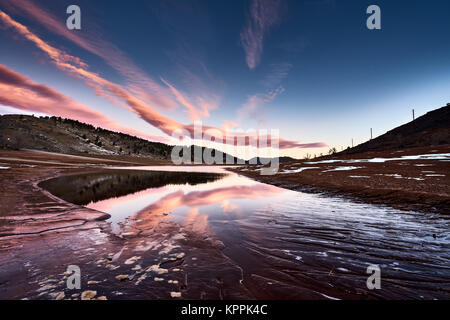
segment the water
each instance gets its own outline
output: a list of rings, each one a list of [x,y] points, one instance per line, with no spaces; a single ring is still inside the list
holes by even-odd
[[[450,236],[447,218],[424,213],[399,211],[386,207],[355,203],[341,198],[290,191],[254,181],[219,168],[189,167],[184,168],[164,167],[140,167],[132,171],[113,168],[107,172],[53,180],[46,183],[46,187],[56,195],[68,201],[111,214],[111,233],[123,241],[116,248],[124,258],[136,257],[137,263],[143,270],[152,265],[165,266],[172,278],[181,283],[176,289],[185,298],[300,299],[365,299],[376,298],[399,299],[450,299]],[[123,283],[116,298],[168,298],[169,280],[162,275],[158,279],[151,272],[136,270],[131,284]],[[367,269],[371,265],[378,265],[381,270],[381,290],[369,290],[366,285]],[[118,263],[121,272],[130,273],[134,264],[128,266]],[[117,287],[105,283],[105,291],[117,292]]]

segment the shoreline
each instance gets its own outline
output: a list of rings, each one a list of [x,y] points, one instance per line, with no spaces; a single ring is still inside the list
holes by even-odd
[[[260,182],[295,191],[310,193],[316,193],[347,198],[353,201],[381,205],[386,205],[397,209],[409,211],[418,211],[446,215],[450,215],[450,193],[449,160],[424,159],[381,161],[371,162],[367,160],[399,157],[399,152],[408,159],[411,155],[441,153],[450,153],[450,146],[446,146],[423,148],[413,148],[402,151],[382,152],[371,152],[354,155],[340,155],[335,157],[329,156],[319,160],[299,160],[281,163],[278,173],[266,176],[260,175],[259,169],[263,166],[242,166],[238,168],[228,168],[228,170]]]

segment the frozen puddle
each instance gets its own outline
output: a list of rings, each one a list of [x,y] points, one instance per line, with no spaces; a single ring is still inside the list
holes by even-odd
[[[410,211],[400,211],[387,207],[353,202],[343,198],[292,191],[257,182],[236,174],[210,167],[185,168],[198,172],[168,172],[170,166],[163,172],[151,172],[143,170],[102,171],[52,179],[45,185],[53,190],[53,194],[70,202],[110,214],[110,221],[113,233],[123,236],[119,247],[113,247],[116,240],[99,245],[112,247],[109,252],[119,252],[120,248],[125,248],[120,259],[111,257],[110,268],[101,273],[102,278],[114,279],[111,285],[105,282],[107,297],[116,291],[120,280],[120,290],[126,298],[170,298],[170,292],[182,292],[182,298],[193,299],[202,296],[216,298],[215,294],[221,290],[226,294],[223,298],[271,299],[278,297],[297,299],[318,299],[325,296],[343,299],[362,299],[360,292],[367,292],[368,297],[413,299],[422,296],[426,299],[448,299],[448,293],[438,289],[448,285],[450,277],[450,238],[448,234],[448,221],[440,216]],[[367,265],[377,264],[382,268],[383,290],[376,292],[367,291]],[[174,280],[187,285],[187,289],[174,287]],[[202,170],[218,172],[222,175],[198,173]],[[333,170],[352,170],[360,167],[340,167]],[[88,273],[90,267],[86,264],[79,266]],[[237,291],[244,286],[247,291],[242,295]],[[93,252],[96,257],[105,255],[101,252]],[[311,166],[286,171],[305,170]],[[397,267],[389,267],[394,263],[400,263]],[[134,276],[138,282],[129,280]],[[79,261],[70,256],[70,261]],[[209,239],[207,243],[200,239]]]

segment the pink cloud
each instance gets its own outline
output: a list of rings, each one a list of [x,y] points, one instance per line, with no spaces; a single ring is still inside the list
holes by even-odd
[[[127,81],[130,89],[142,99],[159,107],[165,110],[172,110],[176,108],[176,103],[172,98],[170,92],[164,87],[149,77],[134,64],[127,56],[127,55],[114,45],[108,42],[101,37],[85,33],[80,37],[77,32],[69,31],[66,26],[62,23],[62,19],[58,19],[49,12],[44,9],[39,7],[29,0],[16,0],[12,1],[4,0],[0,0],[9,10],[18,14],[25,14],[37,21],[50,31],[60,35],[80,46],[82,48],[102,58],[109,65],[121,74]]]
[[[168,135],[172,135],[177,130],[185,130],[191,136],[193,136],[195,126],[182,124],[161,114],[155,110],[138,97],[134,95],[126,88],[111,82],[88,70],[88,66],[76,58],[46,43],[33,33],[25,26],[12,19],[9,15],[0,10],[0,19],[6,26],[15,30],[21,35],[33,43],[48,56],[58,69],[66,72],[73,77],[84,80],[88,86],[92,87],[98,95],[108,98],[110,101],[128,109],[153,126],[159,129]],[[294,141],[280,139],[280,148],[293,148],[298,147],[307,148],[309,144],[300,144]],[[222,133],[224,139],[217,143],[228,143],[226,137],[228,133],[223,130],[215,127],[203,126],[204,140],[209,138],[205,131],[212,130]],[[267,95],[266,99],[269,99],[278,93],[272,92]],[[244,145],[249,145],[250,141],[250,137],[246,137]]]
[[[188,116],[191,121],[197,121],[204,117],[209,117],[210,115],[209,110],[215,108],[215,106],[208,103],[208,101],[203,100],[200,98],[198,99],[199,103],[199,107],[195,106],[190,100],[187,96],[178,90],[172,85],[167,81],[163,79],[160,80],[167,85],[180,104],[184,106],[187,110]]]
[[[159,141],[167,141],[162,137],[152,136],[142,132],[119,125],[118,123],[99,112],[93,110],[88,107],[77,102],[71,98],[48,86],[36,83],[32,81],[28,78],[0,64],[0,104],[16,108],[25,111],[38,112],[77,120],[97,126],[101,126],[108,129],[125,133],[147,139]]]
[[[244,48],[246,55],[246,61],[249,68],[254,69],[260,62],[263,51],[264,38],[269,29],[279,22],[281,14],[281,0],[252,0],[249,11],[249,18],[247,24],[241,33],[241,43]]]
[[[259,117],[260,110],[264,104],[272,102],[278,95],[282,94],[286,90],[281,86],[274,90],[268,92],[264,94],[260,94],[249,96],[246,102],[237,112],[237,122],[242,122],[245,118],[249,117],[255,118]]]
[[[179,97],[175,92],[180,92],[171,85],[168,89],[148,76],[128,58],[126,54],[113,44],[105,40],[100,36],[84,33],[81,37],[78,32],[69,31],[63,23],[49,12],[28,0],[15,0],[13,1],[1,0],[11,10],[19,14],[25,14],[40,23],[50,31],[60,35],[80,46],[82,48],[100,57],[109,65],[125,77],[127,84],[127,89],[135,95],[141,100],[154,106],[161,110],[172,111],[178,107],[176,101],[180,102],[183,106],[188,108],[188,115],[191,120],[196,120],[202,116],[209,117],[209,110],[215,109],[218,105],[212,105],[211,100],[200,96],[196,104],[185,103],[181,103]]]

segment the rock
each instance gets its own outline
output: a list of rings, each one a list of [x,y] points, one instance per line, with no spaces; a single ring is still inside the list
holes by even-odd
[[[107,268],[110,270],[112,270],[112,271],[117,269],[121,266],[116,266],[111,264],[107,264],[106,267]]]
[[[119,275],[115,277],[117,280],[122,281],[129,279],[129,276],[127,275]]]
[[[154,280],[155,281],[160,282],[165,280],[162,278],[155,277]]]
[[[89,285],[93,284],[97,284],[100,282],[98,281],[88,281],[87,285],[88,284]]]
[[[142,258],[138,256],[134,256],[134,257],[127,259],[125,262],[126,265],[130,265],[135,263],[140,259]]]
[[[137,271],[142,269],[143,268],[139,265],[137,265],[131,269],[134,271]]]
[[[63,292],[59,292],[61,293],[58,293],[55,299],[57,300],[61,300],[65,298],[65,293]]]
[[[101,296],[95,299],[96,300],[108,300],[106,296]]]
[[[84,291],[81,295],[81,299],[84,300],[90,300],[94,298],[96,296],[97,292],[98,291],[88,290],[86,291]]]
[[[163,274],[168,273],[168,270],[163,268],[159,268],[161,267],[158,265],[153,265],[149,267],[146,271],[147,272],[155,272],[159,274]]]
[[[180,253],[175,257],[179,259],[180,259],[184,257],[185,255],[185,253]]]
[[[146,279],[147,276],[144,272],[144,274],[140,276],[136,282],[136,286],[137,285],[141,284],[139,283]]]
[[[171,292],[170,294],[172,298],[180,298],[181,296],[181,292]]]

